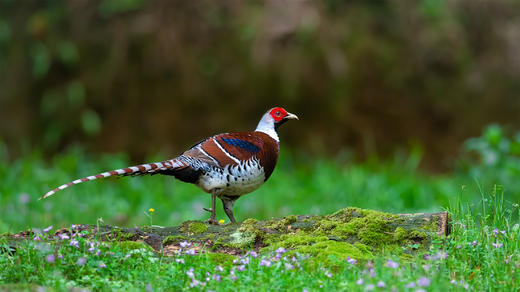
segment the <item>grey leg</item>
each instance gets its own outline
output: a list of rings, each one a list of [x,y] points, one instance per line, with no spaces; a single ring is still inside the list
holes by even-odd
[[[204,210],[211,212],[210,218],[204,222],[211,224],[216,225],[218,225],[218,223],[216,219],[216,196],[215,192],[212,192],[212,203],[211,210],[204,208]]]
[[[228,217],[232,223],[235,223],[236,221],[233,215],[233,207],[235,202],[238,197],[230,197],[222,196],[224,197],[220,197],[222,201],[224,210]]]

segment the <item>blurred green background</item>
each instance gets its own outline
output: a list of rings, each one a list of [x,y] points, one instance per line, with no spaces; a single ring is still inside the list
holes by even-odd
[[[32,1],[0,0],[0,221],[0,231],[40,223],[79,221],[84,212],[125,224],[142,223],[141,211],[158,205],[183,211],[157,215],[161,224],[193,217],[209,199],[192,186],[185,187],[166,178],[143,178],[84,184],[43,203],[32,201],[47,190],[77,177],[141,162],[171,158],[206,136],[222,132],[254,129],[260,116],[270,107],[279,105],[298,115],[301,120],[281,127],[282,159],[269,187],[237,203],[238,215],[266,217],[299,213],[327,212],[349,204],[392,211],[437,210],[446,206],[467,184],[476,190],[468,191],[468,197],[479,199],[478,185],[505,184],[511,204],[519,200],[520,190],[515,188],[520,168],[518,164],[520,112],[520,1],[501,0],[327,1],[214,1],[106,0]],[[156,197],[143,196],[146,189]],[[104,211],[108,205],[117,209]]]

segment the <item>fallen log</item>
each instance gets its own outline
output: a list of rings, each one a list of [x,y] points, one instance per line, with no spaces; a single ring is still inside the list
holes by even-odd
[[[186,249],[187,243],[198,252],[214,252],[232,254],[240,254],[250,250],[266,252],[282,248],[294,253],[305,254],[315,257],[334,257],[342,259],[352,258],[360,260],[372,258],[374,253],[394,251],[404,255],[427,249],[433,238],[445,236],[450,233],[450,218],[448,212],[409,214],[393,214],[356,208],[346,208],[329,215],[300,215],[262,221],[254,219],[248,219],[238,223],[222,225],[211,225],[198,221],[186,221],[178,226],[168,227],[147,226],[134,228],[111,226],[100,226],[81,224],[56,231],[53,238],[57,240],[65,234],[71,236],[75,233],[82,233],[90,237],[108,241],[123,242],[141,242],[166,255],[171,255],[180,249]],[[27,231],[1,237],[7,238],[12,250],[16,249],[17,242],[33,238],[35,231]]]

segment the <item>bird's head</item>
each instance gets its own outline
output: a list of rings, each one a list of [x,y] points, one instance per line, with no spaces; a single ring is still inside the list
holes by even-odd
[[[272,109],[268,112],[271,117],[272,117],[274,121],[274,126],[276,130],[281,124],[282,124],[289,120],[294,119],[298,120],[298,117],[295,115],[286,111],[284,108],[280,107],[276,107]]]
[[[289,120],[296,119],[297,121],[298,117],[291,113],[287,112],[284,108],[280,107],[274,107],[266,112],[262,117],[255,131],[260,131],[265,133],[269,135],[278,142],[279,140],[278,136],[276,132],[279,126]]]

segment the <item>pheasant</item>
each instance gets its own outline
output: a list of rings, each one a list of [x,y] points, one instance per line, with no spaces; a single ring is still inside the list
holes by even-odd
[[[159,162],[138,165],[106,172],[78,179],[58,187],[46,193],[40,199],[46,198],[70,186],[84,182],[112,176],[131,176],[160,174],[173,176],[181,181],[194,184],[206,192],[212,195],[211,209],[203,209],[211,213],[210,217],[206,222],[212,224],[218,224],[216,218],[216,198],[218,197],[222,202],[224,210],[231,222],[236,222],[233,213],[233,207],[236,200],[241,196],[257,189],[270,177],[275,167],[279,153],[279,138],[277,132],[278,127],[289,120],[299,118],[280,107],[276,107],[267,111],[260,120],[254,132],[241,132],[225,133],[213,136],[203,140],[193,146],[176,158]]]

